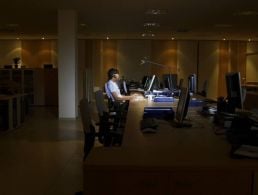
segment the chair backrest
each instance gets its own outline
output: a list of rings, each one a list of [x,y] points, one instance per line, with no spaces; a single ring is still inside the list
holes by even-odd
[[[102,116],[104,112],[108,112],[108,109],[104,100],[104,98],[103,91],[101,90],[99,90],[95,92],[96,108],[97,106],[98,113],[101,117]]]
[[[80,100],[79,109],[80,107],[81,118],[83,126],[83,129],[85,133],[90,133],[90,126],[92,125],[91,120],[91,114],[92,112],[91,105],[87,98],[84,98]]]
[[[108,99],[112,100],[113,102],[114,100],[114,99],[111,92],[110,91],[108,87],[108,83],[105,83],[105,91],[107,95]]]
[[[242,104],[243,104],[246,98],[246,95],[247,91],[246,87],[241,86],[243,87],[241,88],[242,92]]]
[[[181,78],[179,82],[178,90],[179,88],[180,90],[183,86],[183,82],[185,80]]]

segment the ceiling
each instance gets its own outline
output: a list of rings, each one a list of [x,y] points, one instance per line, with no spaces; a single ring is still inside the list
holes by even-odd
[[[250,38],[253,40],[258,40],[258,0],[93,0],[30,0],[1,0],[0,17],[0,35],[2,38],[27,37],[39,37],[41,36],[57,38],[57,17],[58,9],[73,9],[77,11],[78,15],[78,35],[83,38],[99,38],[104,39],[107,35],[111,38],[132,39],[170,39],[173,37],[177,39],[219,40],[225,38],[231,40],[247,40]],[[145,13],[153,9],[160,9],[164,14],[157,15]],[[154,22],[158,23],[159,27],[144,27],[144,22]],[[145,33],[145,38],[141,35]]]

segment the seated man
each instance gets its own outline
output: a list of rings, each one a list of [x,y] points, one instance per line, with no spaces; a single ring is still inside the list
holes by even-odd
[[[109,81],[105,84],[105,90],[107,94],[107,95],[113,102],[116,101],[120,101],[131,100],[138,95],[131,95],[129,96],[121,95],[121,93],[117,83],[119,80],[119,71],[117,69],[111,68],[108,72],[108,77]]]
[[[116,112],[115,123],[116,124],[119,126],[120,126],[122,120],[126,118],[126,112],[128,109],[128,101],[133,99],[138,95],[131,95],[129,96],[121,95],[121,93],[117,83],[119,80],[119,73],[117,69],[111,68],[108,72],[108,76],[109,80],[105,85],[105,90],[107,94],[109,101],[108,105],[110,111],[114,111]]]

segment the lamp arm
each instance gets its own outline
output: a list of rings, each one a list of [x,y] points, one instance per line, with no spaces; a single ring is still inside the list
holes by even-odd
[[[162,64],[161,64],[154,62],[146,60],[146,63],[148,63],[159,66],[166,67]]]

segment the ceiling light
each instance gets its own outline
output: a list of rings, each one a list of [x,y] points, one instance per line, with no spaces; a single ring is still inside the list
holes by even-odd
[[[21,38],[17,37],[16,40],[19,40]]]
[[[109,40],[111,38],[108,36],[107,35],[106,40]]]
[[[44,37],[40,38],[43,40],[46,38]]]
[[[145,27],[158,27],[161,25],[159,23],[153,22],[146,22],[142,25]]]
[[[225,38],[221,39],[224,41],[227,39]]]
[[[152,15],[160,15],[167,14],[167,10],[163,9],[148,9],[145,13],[145,14]]]
[[[141,36],[144,37],[155,37],[155,34],[151,32],[147,32],[149,33],[142,33]]]
[[[174,36],[173,38],[172,36],[171,40],[175,40]]]
[[[248,42],[251,42],[253,40],[250,38],[248,38]]]

